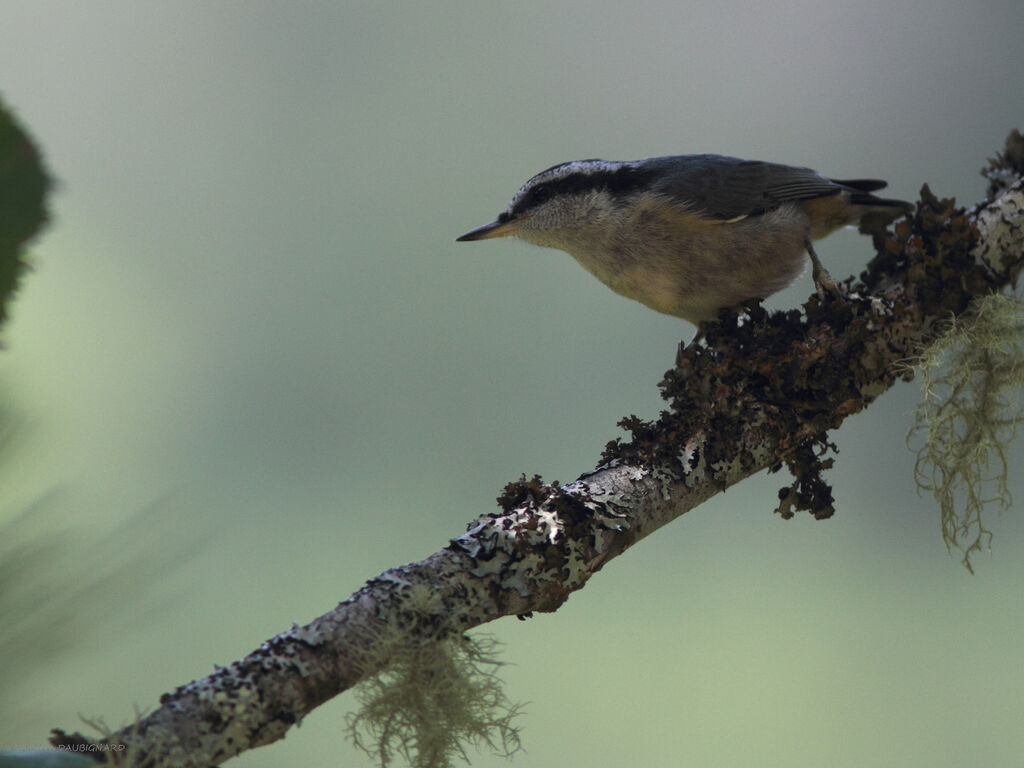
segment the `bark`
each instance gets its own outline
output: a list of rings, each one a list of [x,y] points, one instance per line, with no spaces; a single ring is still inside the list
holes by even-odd
[[[631,417],[622,422],[633,438],[610,442],[597,469],[564,486],[523,478],[506,486],[497,511],[481,516],[463,533],[427,559],[387,570],[325,615],[273,637],[243,659],[164,695],[157,710],[127,729],[97,742],[55,730],[52,744],[99,750],[127,744],[136,765],[211,767],[243,751],[278,740],[310,711],[386,665],[389,646],[431,643],[504,616],[554,611],[607,562],[652,532],[753,473],[789,466],[794,481],[780,493],[779,513],[787,517],[802,508],[821,518],[832,514],[831,491],[820,473],[831,465],[827,432],[866,406],[898,380],[913,376],[905,361],[914,357],[940,321],[965,311],[973,298],[1014,283],[1024,259],[1024,139],[1016,132],[1008,139],[1006,152],[991,162],[989,199],[968,212],[932,195],[926,185],[912,219],[897,222],[894,235],[875,238],[877,254],[860,278],[844,281],[845,299],[814,297],[799,311],[770,314],[754,305],[740,323],[734,314],[708,326],[704,344],[687,347],[661,385],[669,407],[655,423]]]

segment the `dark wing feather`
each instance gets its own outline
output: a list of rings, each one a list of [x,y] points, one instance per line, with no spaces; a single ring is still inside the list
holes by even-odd
[[[808,200],[837,194],[852,184],[835,182],[810,169],[757,161],[750,161],[718,155],[692,155],[688,156],[658,158],[654,166],[661,171],[661,177],[654,186],[655,190],[691,205],[693,209],[713,218],[724,220],[767,212],[788,201]],[[874,185],[876,181],[864,181],[853,184]],[[866,191],[867,187],[852,187]]]
[[[831,179],[834,183],[861,192],[873,192],[886,187],[888,182],[882,180],[872,179],[844,180]]]

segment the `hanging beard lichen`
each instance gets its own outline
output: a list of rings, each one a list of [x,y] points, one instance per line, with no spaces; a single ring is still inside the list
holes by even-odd
[[[521,748],[518,729],[511,724],[522,706],[508,701],[495,671],[503,663],[497,660],[498,642],[487,636],[462,636],[401,650],[392,654],[386,668],[358,685],[355,692],[360,705],[359,712],[348,715],[348,733],[354,744],[372,757],[383,767],[390,766],[398,756],[415,768],[449,768],[457,757],[468,762],[466,747],[487,748],[509,757]]]
[[[923,397],[915,412],[915,422],[908,435],[908,446],[924,441],[918,452],[914,475],[919,488],[933,493],[940,506],[943,538],[948,548],[960,548],[964,566],[973,573],[971,555],[989,547],[993,535],[986,527],[982,515],[987,505],[996,502],[1005,510],[1013,501],[1007,485],[1009,471],[1008,451],[1024,415],[1020,397],[1024,380],[1024,303],[1019,297],[993,294],[976,300],[966,314],[950,322],[945,332],[929,345],[914,368],[922,383]]]

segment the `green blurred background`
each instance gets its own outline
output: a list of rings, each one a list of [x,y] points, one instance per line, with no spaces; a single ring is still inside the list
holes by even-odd
[[[0,465],[0,517],[22,556],[8,586],[0,747],[40,745],[50,727],[79,728],[78,712],[121,726],[166,691],[248,652],[269,636],[328,610],[378,571],[437,551],[521,472],[567,481],[592,467],[622,415],[658,413],[657,382],[692,327],[614,295],[563,254],[508,241],[455,245],[455,236],[492,218],[531,174],[562,160],[714,151],[810,166],[837,177],[887,177],[892,196],[914,198],[922,183],[971,205],[984,193],[977,171],[1023,118],[1024,18],[1019,2],[578,2],[0,2],[0,92],[41,145],[58,180],[52,229],[39,241],[0,354],[0,379],[9,430]],[[839,430],[835,519],[781,521],[771,514],[783,476],[759,476],[716,498],[617,559],[556,614],[488,626],[506,645],[508,695],[528,704],[521,766],[1019,766],[1024,702],[1024,525],[1017,510],[990,519],[997,538],[971,575],[943,548],[935,502],[916,493],[905,437],[918,387],[903,384]],[[348,694],[319,709],[283,742],[245,755],[232,766],[369,765],[342,737]],[[817,249],[837,279],[859,271],[872,254],[867,239],[842,231]],[[769,305],[795,307],[812,289],[808,274]],[[474,766],[507,765],[481,753]]]

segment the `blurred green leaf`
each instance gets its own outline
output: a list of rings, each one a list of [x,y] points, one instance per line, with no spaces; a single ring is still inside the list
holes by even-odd
[[[38,233],[47,221],[46,197],[52,182],[43,165],[40,152],[28,135],[17,123],[4,102],[0,99],[0,325],[6,320],[9,300],[27,266],[22,253],[24,244]]]

